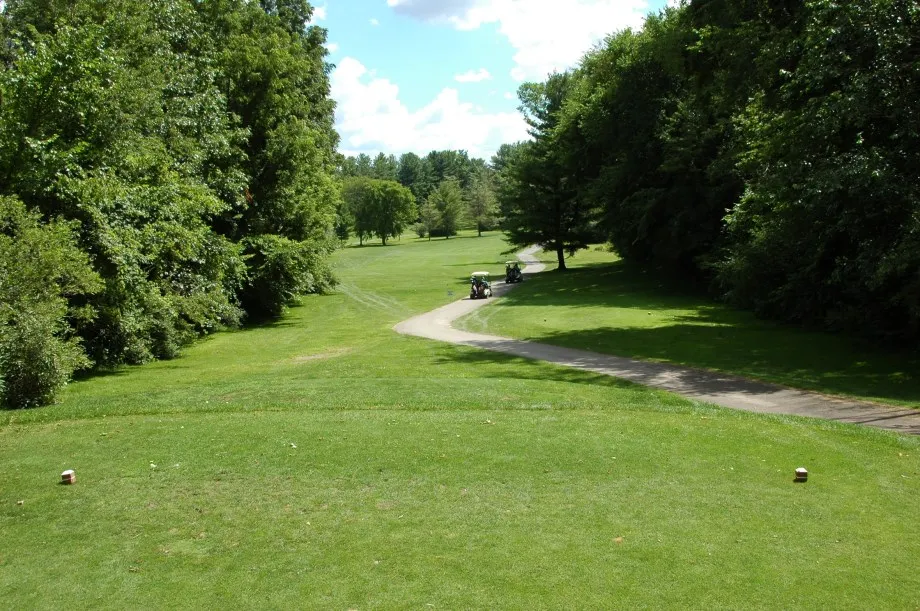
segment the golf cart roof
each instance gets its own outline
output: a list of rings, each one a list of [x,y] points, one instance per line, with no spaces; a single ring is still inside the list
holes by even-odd
[[[518,264],[518,261],[508,261],[507,260],[506,265],[514,265]]]
[[[483,276],[487,277],[491,274],[490,273],[485,271],[479,271],[471,273],[471,276],[475,277],[479,276]]]

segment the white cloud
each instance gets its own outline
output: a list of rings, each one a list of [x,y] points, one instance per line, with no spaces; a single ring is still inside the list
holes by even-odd
[[[326,46],[327,50],[331,53],[333,53],[337,52],[339,48],[339,44],[337,43],[327,43]]]
[[[459,74],[454,77],[457,82],[465,83],[472,82],[479,82],[493,78],[490,73],[484,68],[482,68],[477,71],[470,70],[462,74]]]
[[[312,20],[314,21],[325,20],[327,17],[327,9],[326,4],[322,6],[318,6],[314,7],[313,15]]]
[[[379,20],[375,18],[371,18],[373,19],[370,19],[370,24],[373,26],[379,26],[380,24]]]
[[[517,99],[517,97],[514,93],[510,92],[505,92],[504,94],[504,98],[508,100],[513,100]]]
[[[453,88],[444,88],[430,103],[415,111],[411,111],[401,102],[398,86],[386,79],[375,77],[355,58],[347,57],[341,60],[331,76],[332,95],[337,102],[336,127],[341,137],[340,151],[346,154],[386,152],[396,154],[411,152],[425,154],[431,150],[452,149],[466,150],[474,157],[490,157],[502,143],[528,139],[527,125],[517,112],[489,113],[461,100],[458,91]]]
[[[648,0],[419,0],[387,0],[388,5],[399,13],[427,21],[446,22],[461,30],[475,30],[486,24],[494,24],[516,50],[511,76],[518,81],[529,79],[541,80],[553,70],[564,70],[575,65],[587,50],[607,35],[627,27],[640,28],[649,9]]]

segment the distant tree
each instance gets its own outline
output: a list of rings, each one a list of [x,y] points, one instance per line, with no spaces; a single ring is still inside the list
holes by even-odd
[[[448,238],[457,233],[463,218],[465,205],[464,204],[462,190],[458,181],[452,177],[447,177],[430,196],[429,201],[433,204],[439,215],[439,229]]]
[[[369,177],[373,177],[373,161],[367,154],[361,153],[355,159],[355,176]]]
[[[430,152],[426,158],[432,168],[435,184],[439,184],[449,177],[457,179],[462,190],[469,188],[472,171],[472,163],[466,151],[444,150]]]
[[[374,220],[374,234],[381,239],[383,245],[385,246],[388,238],[400,236],[406,228],[416,217],[416,210],[415,199],[410,190],[394,181],[378,181],[373,182],[370,190]]]
[[[351,217],[355,233],[359,238],[359,244],[363,245],[364,241],[374,235],[380,238],[385,246],[389,238],[399,236],[416,217],[415,199],[411,191],[394,181],[384,181],[363,177],[347,178],[342,187],[342,196],[347,210]]]
[[[494,225],[498,210],[490,169],[483,167],[474,175],[467,193],[468,218],[475,222],[479,237],[481,235],[484,227],[490,227]]]
[[[344,178],[351,177],[359,176],[356,157],[347,157],[343,155],[339,155],[337,166],[337,172],[340,177]]]
[[[352,224],[352,228],[359,239],[359,244],[363,246],[364,241],[373,235],[375,222],[370,192],[373,180],[362,176],[345,178],[342,189],[342,198],[346,212]]]
[[[421,158],[417,155],[413,153],[403,154],[399,161],[398,181],[404,186],[410,189],[415,196],[417,201],[422,201],[426,199],[434,187],[434,177],[430,163],[427,158]]]
[[[419,208],[419,226],[424,230],[424,236],[427,236],[430,242],[433,231],[439,227],[441,220],[440,214],[437,207],[431,199],[428,199]]]
[[[372,165],[372,177],[379,180],[398,181],[398,160],[392,155],[388,156],[383,153],[379,153],[375,158]]]

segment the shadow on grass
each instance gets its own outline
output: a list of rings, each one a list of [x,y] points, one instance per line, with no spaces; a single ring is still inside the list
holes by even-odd
[[[582,384],[643,393],[655,393],[664,390],[676,392],[688,399],[720,402],[716,397],[732,400],[732,396],[747,396],[756,399],[767,399],[783,389],[775,385],[728,374],[716,373],[696,368],[676,369],[671,365],[656,363],[624,363],[620,357],[578,351],[582,354],[566,354],[559,367],[548,369],[543,361],[547,358],[546,346],[525,345],[513,340],[518,357],[499,351],[512,349],[507,339],[475,344],[484,351],[472,352],[459,351],[443,354],[437,359],[436,364],[458,363],[478,368],[481,378],[516,379]],[[645,399],[642,403],[645,409],[685,409],[689,405],[676,400],[650,403]],[[842,406],[831,419],[852,422],[854,417],[862,417],[860,412],[863,408]],[[862,420],[863,424],[886,419],[870,413],[871,420]],[[621,398],[618,406],[630,405],[630,400],[623,403]],[[889,417],[903,417],[903,411]],[[723,404],[739,406],[736,398],[734,403]],[[495,365],[506,366],[497,370]],[[913,427],[908,432],[917,432]]]
[[[493,266],[504,265],[504,261],[495,260],[488,262],[470,263],[450,264],[446,264],[438,266],[440,267],[465,267],[469,268],[471,272],[477,271],[481,268],[487,268]]]
[[[694,287],[672,285],[653,273],[618,261],[613,264],[590,265],[561,274],[540,275],[525,283],[526,288],[507,293],[502,302],[504,306],[549,306],[635,310],[658,314],[651,325],[643,326],[635,311],[625,317],[628,322],[621,327],[563,330],[528,335],[529,340],[649,361],[662,361],[693,367],[716,370],[831,394],[841,394],[920,405],[920,353],[907,351],[885,351],[851,336],[804,330],[796,327],[757,319],[749,312],[737,310],[713,301]],[[663,322],[659,313],[664,310],[674,310]]]
[[[123,365],[118,367],[110,367],[86,370],[75,372],[72,377],[72,381],[76,382],[96,378],[103,378],[120,377],[129,374],[133,366],[129,365]]]
[[[361,244],[349,244],[343,247],[349,249],[362,249],[383,248],[387,248],[393,246],[398,246],[403,244],[399,241],[390,241],[385,245],[378,241],[377,242],[373,242]]]
[[[511,293],[506,298],[505,305],[559,305],[577,307],[593,307],[597,306],[653,310],[695,308],[708,299],[705,294],[691,284],[685,282],[677,286],[657,276],[652,272],[619,261],[615,263],[590,264],[563,272],[549,271],[537,275],[525,274],[526,279],[533,283],[528,291]],[[711,307],[727,310],[714,302]]]
[[[445,350],[435,359],[434,364],[462,364],[477,368],[478,378],[495,379],[521,379],[525,380],[561,382],[622,389],[654,391],[629,381],[600,374],[578,370],[573,368],[557,367],[550,371],[542,361],[485,350],[468,351],[452,350]],[[506,367],[498,370],[495,365]],[[481,368],[484,365],[490,365],[488,369]]]
[[[830,394],[842,394],[868,398],[879,398],[920,405],[920,358],[907,356],[900,358],[888,354],[856,356],[853,351],[833,345],[838,338],[831,336],[823,342],[801,338],[797,341],[784,342],[769,330],[763,330],[689,324],[676,324],[670,326],[646,328],[609,328],[551,333],[531,339],[537,342],[594,351],[646,361],[665,362],[725,372],[789,386],[804,388]],[[735,390],[745,392],[742,384]]]

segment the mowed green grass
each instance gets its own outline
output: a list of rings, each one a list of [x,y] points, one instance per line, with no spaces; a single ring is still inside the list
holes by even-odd
[[[717,370],[800,388],[893,404],[920,407],[920,352],[885,352],[850,337],[803,330],[757,319],[751,314],[712,301],[704,295],[667,286],[661,278],[618,260],[616,255],[596,248],[578,253],[567,262],[572,269],[565,273],[544,272],[496,303],[495,307],[477,311],[456,325],[467,329],[565,346],[583,348],[609,354]],[[543,253],[542,257],[554,271],[555,259]]]
[[[916,608],[920,603],[920,529],[914,516],[920,488],[919,440],[862,428],[794,418],[777,418],[724,410],[606,378],[517,359],[395,335],[393,323],[463,295],[467,273],[475,269],[501,270],[505,245],[498,236],[427,242],[406,238],[390,247],[349,248],[336,255],[344,285],[336,295],[308,298],[277,324],[212,337],[187,350],[184,357],[72,384],[60,405],[0,415],[0,601],[8,608],[444,608],[753,607]],[[66,467],[77,470],[77,485],[63,487],[55,482]],[[792,484],[793,468],[804,465],[812,472],[808,484]]]

